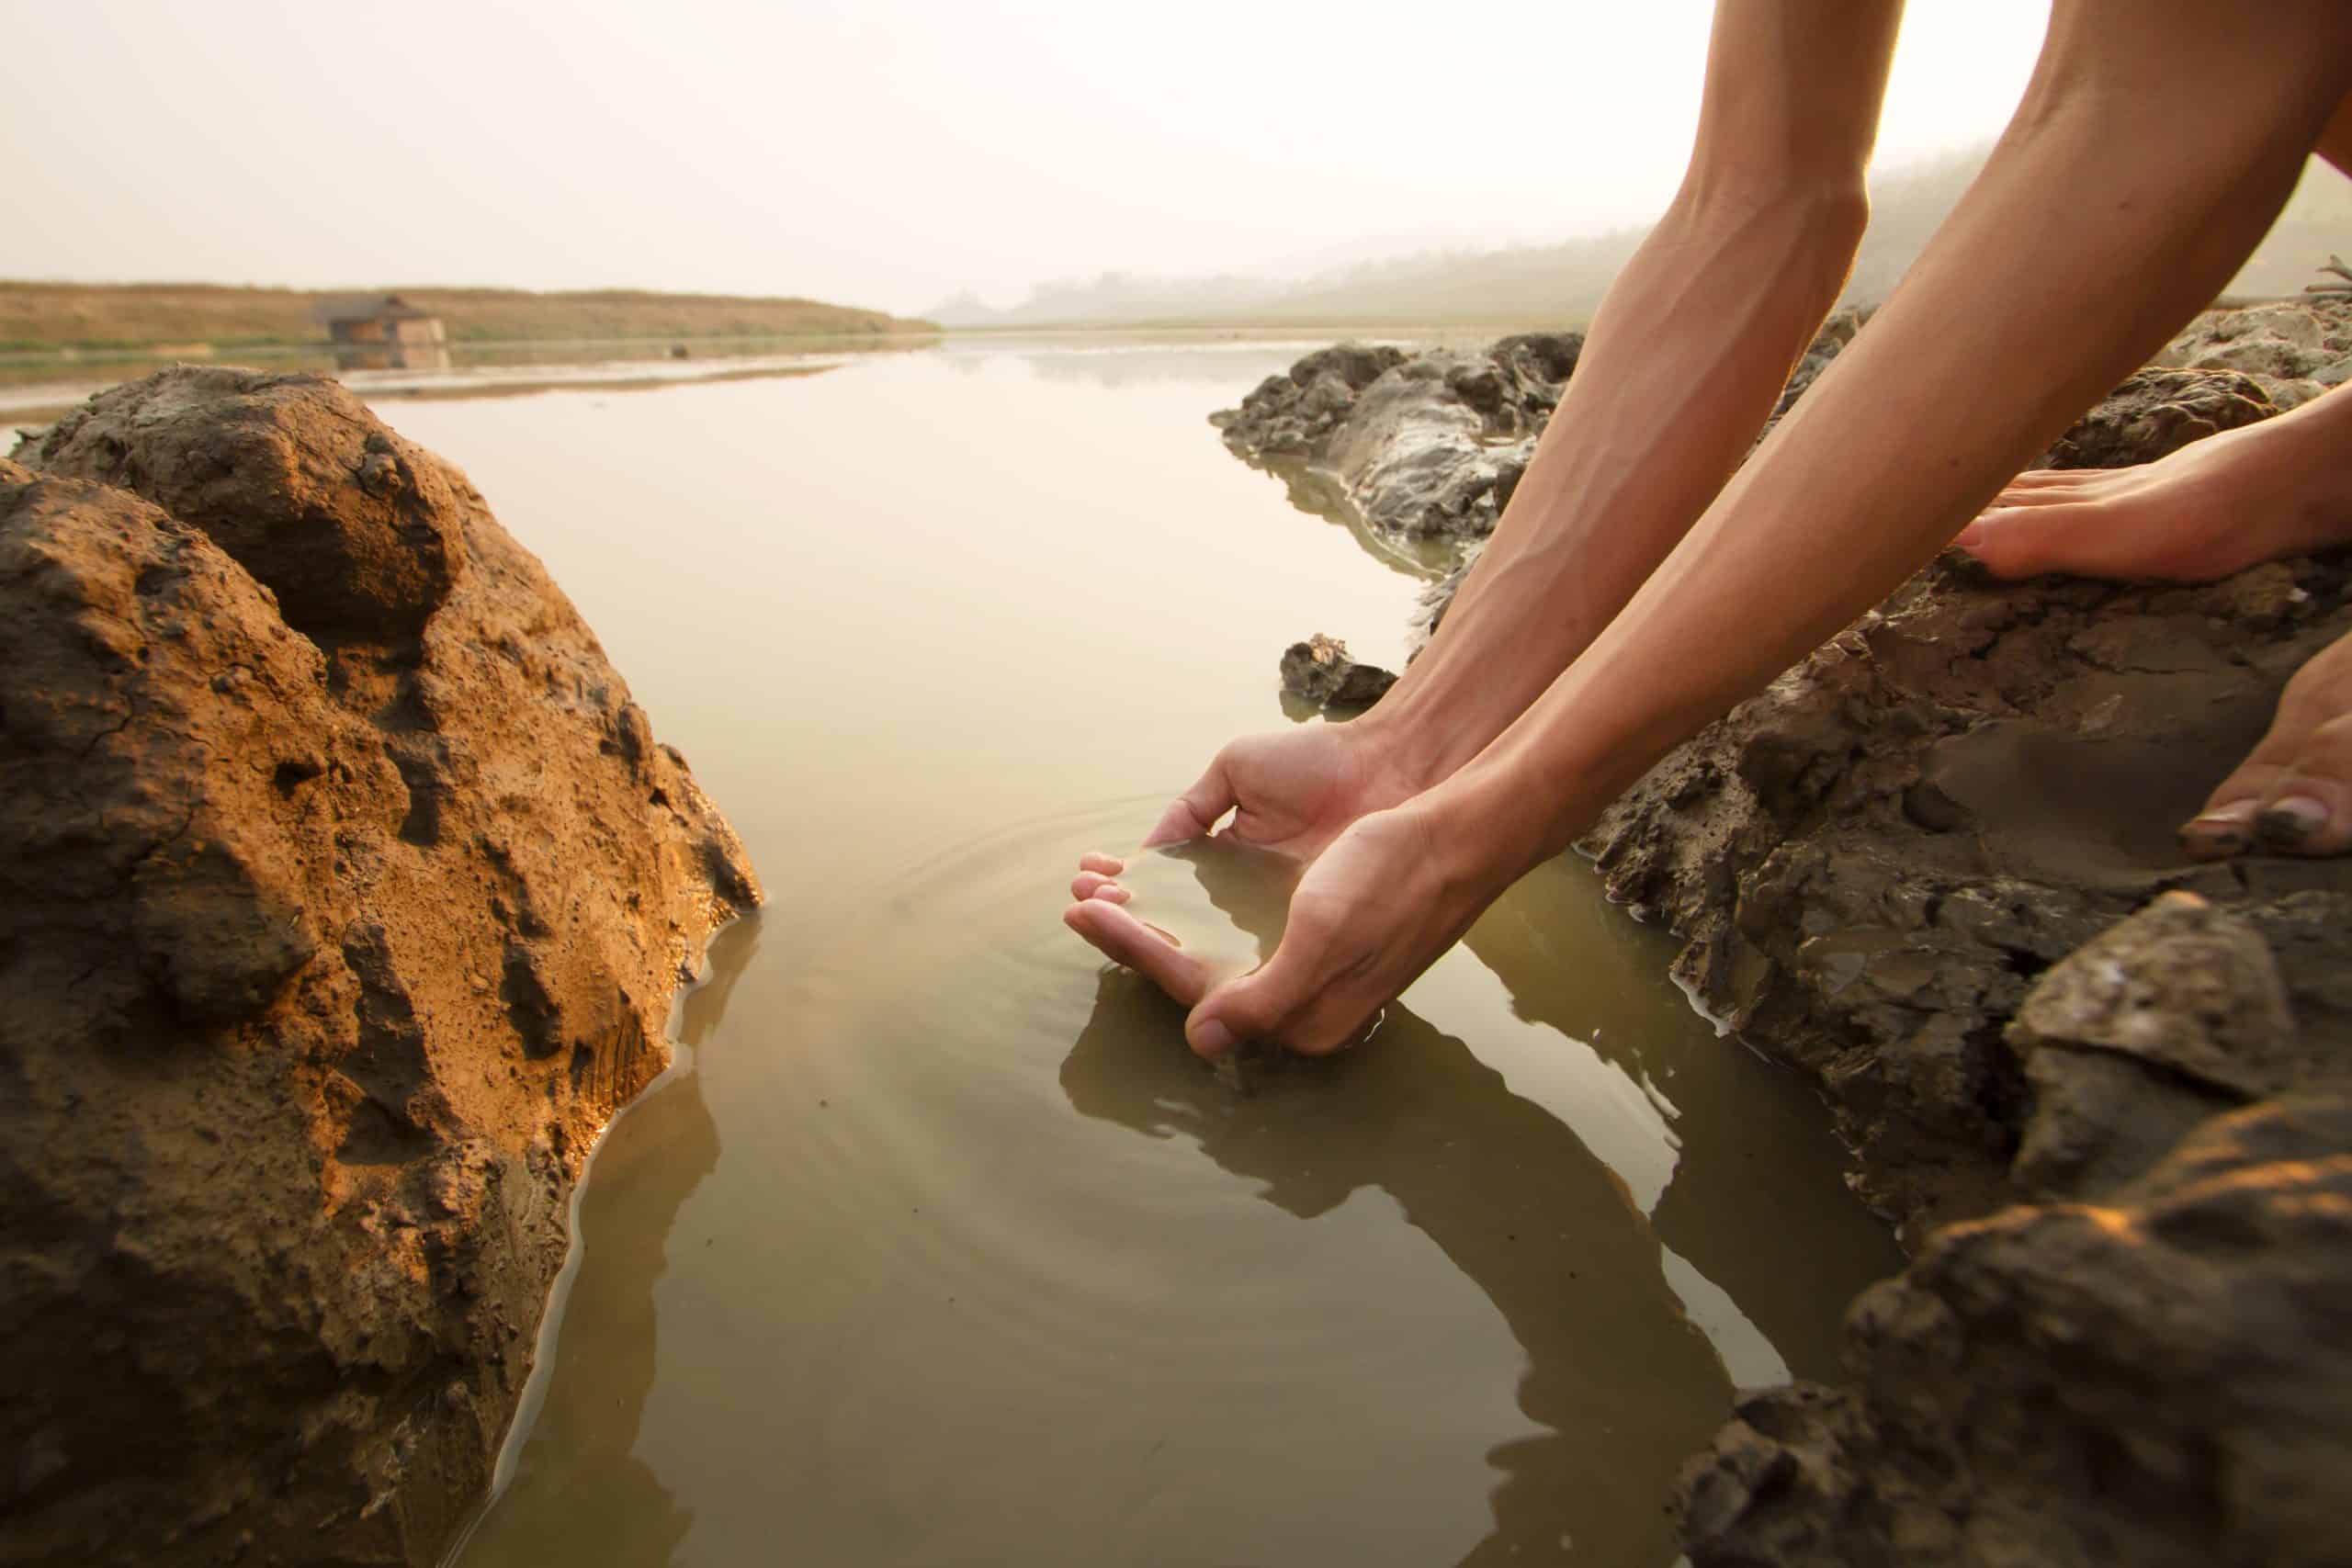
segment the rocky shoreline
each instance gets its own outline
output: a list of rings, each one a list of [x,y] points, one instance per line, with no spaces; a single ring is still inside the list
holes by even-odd
[[[2314,1562],[2352,1559],[2332,1486],[2352,1467],[2352,865],[2263,855],[2204,865],[2180,856],[2172,831],[2261,733],[2287,676],[2352,625],[2352,558],[2271,562],[2210,587],[2129,586],[2056,578],[1996,585],[1949,553],[1802,664],[1664,760],[1609,810],[1583,842],[1618,900],[1684,938],[1677,973],[1704,1007],[1820,1085],[1857,1156],[1856,1189],[1896,1226],[1914,1264],[1860,1300],[1849,1318],[1849,1383],[1757,1393],[1686,1476],[1678,1504],[1694,1563]],[[1572,334],[1507,339],[1485,354],[1326,349],[1215,418],[1228,446],[1253,463],[1317,473],[1378,535],[1459,539],[1471,558],[1523,467],[1581,344]],[[2324,302],[2211,313],[2075,425],[2050,454],[2051,467],[2121,467],[2282,411],[2352,376],[2352,310]],[[1782,412],[1861,324],[1851,313],[1831,321],[1792,377]]]
[[[0,1555],[14,1562],[435,1564],[478,1505],[530,1365],[535,1328],[565,1252],[569,1193],[599,1130],[667,1062],[667,1010],[713,931],[763,897],[737,837],[634,702],[579,615],[458,471],[392,434],[343,388],[317,376],[183,367],[101,393],[0,466],[0,957],[9,1005],[0,1016],[0,1327],[11,1348],[0,1391]]]

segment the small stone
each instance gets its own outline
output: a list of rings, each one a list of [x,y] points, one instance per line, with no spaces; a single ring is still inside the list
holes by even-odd
[[[1305,641],[1293,644],[1283,655],[1280,670],[1283,691],[1324,708],[1360,707],[1377,702],[1398,679],[1394,673],[1375,666],[1359,664],[1349,656],[1344,641],[1317,633]]]

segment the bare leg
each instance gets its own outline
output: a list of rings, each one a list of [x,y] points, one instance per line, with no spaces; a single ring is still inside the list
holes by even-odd
[[[1246,738],[1226,748],[1148,837],[1147,846],[1204,835],[1233,809],[1232,834],[1307,863],[1363,816],[1401,804],[1453,772],[1511,723],[1591,641],[1687,532],[1747,453],[1790,372],[1842,288],[1866,217],[1863,181],[1900,6],[1838,0],[1724,0],[1717,11],[1702,120],[1689,174],[1671,208],[1623,271],[1595,319],[1577,372],[1501,524],[1432,641],[1382,704],[1355,722]],[[1064,919],[1106,954],[1144,971],[1187,1003],[1207,990],[1206,976],[1132,911],[1116,881],[1123,857],[1089,856]]]
[[[1325,851],[1299,884],[1281,949],[1258,971],[1209,991],[1187,1025],[1197,1048],[1238,1037],[1273,1038],[1310,1052],[1341,1043],[1415,977],[1521,873],[1563,848],[1665,750],[1784,669],[1893,589],[1983,509],[2006,480],[2208,301],[2261,238],[2352,81],[2352,9],[2315,0],[2222,12],[2195,0],[2143,4],[2121,28],[2104,6],[2061,0],[2033,85],[1986,169],[1891,299],[1597,639],[1479,756],[1406,805],[1361,818]]]

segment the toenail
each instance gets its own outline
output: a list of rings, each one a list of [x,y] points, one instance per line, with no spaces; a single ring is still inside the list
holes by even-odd
[[[2252,824],[2258,802],[2248,797],[2202,813],[2183,826],[2178,834],[2183,845],[2193,852],[2215,855],[2234,853],[2247,847],[2253,840]]]
[[[2256,835],[2266,845],[2282,848],[2299,847],[2326,827],[2330,813],[2324,803],[2312,796],[2297,795],[2278,800],[2263,810],[2256,821]]]

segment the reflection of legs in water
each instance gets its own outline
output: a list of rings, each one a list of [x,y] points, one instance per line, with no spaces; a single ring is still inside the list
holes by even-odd
[[[1659,1247],[1614,1176],[1550,1112],[1513,1094],[1460,1043],[1397,1007],[1374,1043],[1328,1063],[1293,1065],[1252,1096],[1235,1098],[1181,1049],[1175,1011],[1136,976],[1104,975],[1092,1015],[1061,1069],[1061,1085],[1079,1111],[1158,1135],[1182,1132],[1224,1169],[1263,1184],[1266,1201],[1304,1218],[1329,1212],[1360,1186],[1379,1186],[1493,1303],[1529,1358],[1519,1405],[1548,1435],[1500,1446],[1488,1457],[1507,1476],[1492,1500],[1497,1530],[1476,1555],[1526,1562],[1559,1560],[1563,1537],[1574,1539],[1576,1561],[1663,1563],[1671,1554],[1659,1500],[1680,1462],[1718,1424],[1730,1390],[1719,1362],[1663,1279]]]
[[[2261,561],[2352,543],[2352,399],[2339,389],[2271,421],[2200,440],[2152,465],[2115,470],[2035,471],[2021,475],[1957,542],[2005,579],[2055,571],[2098,577],[2210,582]],[[2223,857],[2251,849],[2330,856],[2352,848],[2352,644],[2340,642],[2312,660],[2287,688],[2268,735],[2241,766],[2213,790],[2201,812],[2181,829],[2184,847],[2202,857]]]

